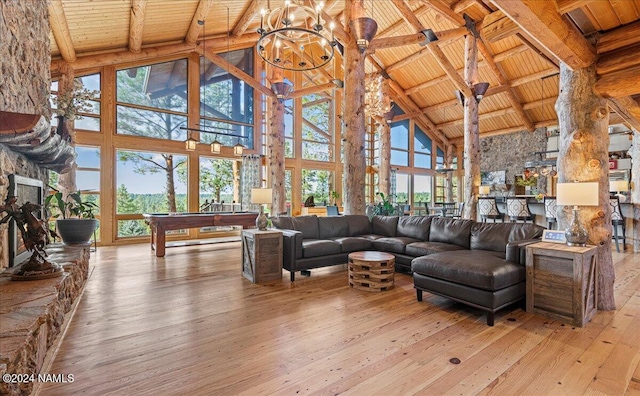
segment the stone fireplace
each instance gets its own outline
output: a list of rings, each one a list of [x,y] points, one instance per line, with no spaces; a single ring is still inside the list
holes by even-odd
[[[52,113],[50,103],[50,48],[48,12],[46,2],[0,1],[0,69],[2,73],[0,84],[0,202],[4,203],[10,188],[10,176],[15,176],[39,180],[46,186],[49,170],[62,171],[69,168],[75,157],[73,147],[52,131],[50,121]],[[0,229],[0,272],[9,266],[9,224],[1,224]]]

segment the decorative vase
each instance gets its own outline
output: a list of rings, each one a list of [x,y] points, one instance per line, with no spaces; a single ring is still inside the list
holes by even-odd
[[[261,231],[267,230],[266,229],[268,223],[268,220],[264,212],[263,205],[260,205],[260,212],[257,218],[256,219],[256,227]]]

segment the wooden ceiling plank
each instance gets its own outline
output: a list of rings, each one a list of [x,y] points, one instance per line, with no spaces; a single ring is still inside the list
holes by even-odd
[[[488,15],[483,19],[480,31],[482,37],[489,42],[495,42],[511,36],[519,32],[520,30],[520,26],[516,24],[513,20],[501,11],[497,11]]]
[[[130,12],[130,17],[129,50],[134,53],[140,53],[142,45],[142,37],[145,21],[145,13],[148,0],[132,0]]]
[[[517,46],[503,52],[495,54],[494,57],[494,61],[498,63],[517,55],[528,50],[529,48],[526,44],[521,44]]]
[[[405,0],[392,0],[393,4],[394,4],[395,8],[403,19],[410,25],[419,31],[423,30],[423,26],[421,22],[418,18],[413,12],[410,7]]]
[[[255,89],[259,90],[268,97],[275,97],[275,94],[270,89],[266,87],[253,77],[249,75],[217,54],[207,47],[206,53],[203,50],[202,43],[196,47],[199,53],[204,55],[213,63],[214,63],[232,75],[242,80]]]
[[[601,96],[607,98],[618,98],[640,94],[640,80],[638,77],[640,74],[640,65],[637,66],[601,75],[596,82],[594,89]]]
[[[236,37],[238,37],[245,33],[248,27],[256,16],[260,14],[264,1],[265,0],[254,0],[250,1],[248,6],[242,15],[240,19],[236,24],[231,34]]]
[[[435,78],[422,83],[410,88],[406,89],[405,92],[407,95],[411,95],[428,88],[432,86],[449,80],[449,76],[446,74],[443,75]]]
[[[426,5],[439,14],[458,26],[464,26],[465,22],[463,18],[459,14],[455,12],[445,3],[440,0],[430,0],[428,1],[422,0],[422,3]]]
[[[513,87],[519,86],[548,77],[559,73],[558,69],[553,68],[547,69],[542,71],[518,78],[511,80],[509,83],[510,86]]]
[[[200,20],[205,21],[205,19],[214,4],[215,0],[200,0],[195,13],[190,24],[190,26],[185,36],[184,41],[187,44],[195,44],[202,30],[203,26],[199,25],[198,22]]]
[[[582,7],[591,3],[596,0],[556,0],[557,8],[560,14],[565,14]]]
[[[640,65],[640,43],[635,45],[625,47],[616,51],[604,54],[598,60],[596,66],[596,71],[598,75],[601,75],[613,72],[619,70]]]
[[[532,43],[533,39],[529,37],[525,32],[521,32],[516,35],[522,42],[526,46],[535,53],[543,60],[549,65],[558,69],[559,71],[559,60],[551,53],[547,49],[540,45],[537,46]]]
[[[77,58],[66,18],[62,4],[62,0],[51,0],[47,2],[49,14],[49,19],[54,38],[58,47],[61,56],[65,61],[70,63],[75,62]]]
[[[329,15],[326,11],[328,7],[324,7],[321,12],[321,16],[327,26],[328,26],[333,22],[335,26],[333,31],[336,37],[345,45],[350,42],[351,36],[346,32],[345,28],[339,19],[335,19]],[[316,5],[314,1],[309,0],[305,0],[303,4],[315,10]]]
[[[482,55],[488,66],[498,81],[500,85],[508,85],[508,81],[503,72],[494,61],[491,53],[482,40],[478,40],[478,49]],[[532,132],[535,130],[533,123],[522,107],[522,105],[511,88],[506,93],[520,120],[527,130]]]
[[[477,0],[460,0],[452,4],[451,8],[456,14],[460,14],[464,12],[466,9],[478,4]]]
[[[521,28],[546,48],[556,57],[573,69],[580,69],[590,65],[596,60],[595,49],[587,41],[578,30],[557,11],[555,2],[549,1],[524,0],[492,0],[495,5],[518,24]]]
[[[632,126],[636,131],[640,131],[640,105],[637,101],[630,97],[622,97],[620,98],[610,98],[609,101],[610,105],[616,113]]]
[[[451,63],[446,57],[444,53],[439,47],[436,42],[428,43],[427,47],[437,62],[452,81],[458,90],[462,91],[465,97],[471,97],[472,93],[470,89],[455,68]]]
[[[628,25],[615,29],[603,34],[601,38],[598,40],[597,47],[597,53],[601,54],[632,45],[640,42],[640,21],[637,21]]]

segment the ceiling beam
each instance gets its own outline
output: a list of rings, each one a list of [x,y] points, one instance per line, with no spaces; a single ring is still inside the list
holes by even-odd
[[[594,2],[596,0],[556,0],[558,12],[561,14],[565,14],[577,9]]]
[[[640,65],[640,43],[635,45],[625,47],[618,50],[601,55],[596,64],[596,71],[598,75],[605,74],[624,69]]]
[[[265,0],[254,0],[250,1],[248,6],[242,15],[240,19],[236,24],[231,34],[233,36],[238,37],[245,33],[248,27],[256,16],[260,14],[260,11]]]
[[[229,62],[217,54],[207,47],[206,52],[203,51],[202,43],[196,47],[198,52],[203,55],[212,62],[232,75],[242,80],[255,89],[257,89],[268,97],[275,97],[274,93],[253,77]]]
[[[548,77],[559,73],[558,69],[551,68],[535,73],[514,79],[508,83],[512,87],[514,87],[522,85]]]
[[[497,11],[488,15],[482,20],[482,24],[480,29],[480,33],[483,39],[491,42],[495,42],[511,36],[519,32],[521,28],[515,22],[501,11]]]
[[[465,21],[459,14],[455,12],[445,3],[440,0],[422,0],[422,3],[426,5],[439,14],[457,26],[461,26],[465,25]]]
[[[141,51],[142,43],[142,37],[145,20],[145,13],[147,4],[147,0],[132,0],[130,11],[129,43],[129,50],[134,53],[138,53]]]
[[[640,70],[640,65],[609,73],[599,76],[594,87],[595,91],[601,96],[607,98],[619,98],[634,95],[640,93]]]
[[[49,19],[54,38],[60,52],[61,57],[67,62],[75,62],[77,58],[71,36],[62,4],[62,0],[51,0],[47,2],[49,14]]]
[[[328,28],[333,21],[335,26],[333,31],[336,37],[345,45],[350,42],[351,38],[350,36],[346,31],[343,25],[340,21],[333,18],[332,16],[328,14],[326,10],[329,7],[324,7],[321,12],[321,16]],[[313,9],[316,7],[316,2],[311,0],[305,0],[303,4]]]
[[[630,97],[623,97],[621,98],[610,98],[609,103],[613,110],[623,119],[633,127],[636,131],[640,131],[640,105],[637,101]]]
[[[514,21],[527,33],[536,40],[552,54],[572,69],[579,69],[589,66],[596,60],[595,49],[582,35],[574,25],[563,17],[557,10],[555,2],[551,1],[527,0],[491,0],[497,7]]]
[[[200,0],[195,13],[191,21],[190,26],[185,36],[184,41],[187,44],[195,44],[203,28],[203,25],[198,24],[198,20],[205,21],[206,17],[209,13],[214,4],[215,0]]]
[[[338,88],[333,82],[322,84],[320,85],[312,86],[295,91],[291,92],[287,97],[287,99],[292,99],[321,92]]]
[[[516,127],[511,127],[489,131],[481,132],[480,135],[480,139],[488,137],[508,134],[522,131],[522,126],[514,126]],[[559,123],[557,119],[550,119],[545,121],[535,122],[535,129],[544,127],[555,126]],[[451,140],[452,144],[463,144],[463,137],[457,137]]]
[[[597,53],[600,54],[612,51],[620,48],[629,46],[640,42],[640,21],[638,21],[615,29],[603,34],[601,38],[598,39],[597,46]]]

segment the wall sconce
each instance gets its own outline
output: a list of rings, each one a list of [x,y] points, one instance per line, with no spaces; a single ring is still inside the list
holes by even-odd
[[[568,206],[574,206],[573,211],[573,218],[570,225],[565,232],[565,236],[567,241],[567,245],[572,246],[585,246],[588,238],[588,232],[585,227],[581,224],[578,218],[578,206],[598,206],[598,182],[577,182],[573,183],[558,183],[556,197],[557,201],[557,205]]]
[[[373,38],[377,32],[378,25],[376,21],[371,18],[367,17],[360,17],[362,18],[357,18],[351,21],[351,27],[356,39],[357,46],[359,47],[361,54],[368,48],[370,42]]]

